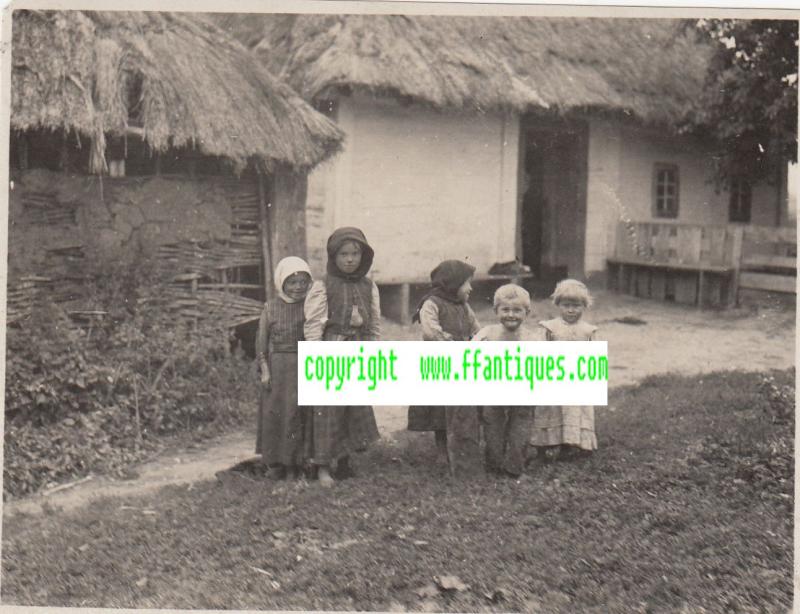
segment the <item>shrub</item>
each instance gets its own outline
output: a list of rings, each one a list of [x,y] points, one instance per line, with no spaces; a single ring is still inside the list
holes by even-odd
[[[187,323],[170,316],[155,269],[146,262],[137,267],[107,269],[96,275],[88,292],[94,306],[108,313],[99,325],[83,329],[75,326],[62,309],[51,304],[36,305],[30,316],[7,330],[4,494],[24,495],[53,482],[75,478],[92,471],[118,470],[151,449],[159,436],[236,423],[256,404],[253,366],[237,353],[230,353],[226,328],[211,322]]]

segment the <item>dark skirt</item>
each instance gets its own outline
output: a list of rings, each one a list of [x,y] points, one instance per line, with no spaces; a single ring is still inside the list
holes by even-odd
[[[312,442],[310,462],[317,465],[328,465],[333,464],[354,452],[364,451],[369,445],[380,437],[372,406],[317,406],[309,409],[313,409],[313,417],[310,441]],[[355,341],[360,340],[358,336],[347,337],[326,331],[323,340],[340,340]]]
[[[270,392],[261,388],[256,447],[256,453],[261,454],[264,463],[271,465],[303,466],[308,459],[312,418],[312,407],[298,407],[297,386],[298,377],[296,353],[285,353],[275,352],[270,355],[270,367],[272,386]]]
[[[444,406],[411,406],[408,410],[408,425],[407,429],[410,431],[446,431],[446,410]]]

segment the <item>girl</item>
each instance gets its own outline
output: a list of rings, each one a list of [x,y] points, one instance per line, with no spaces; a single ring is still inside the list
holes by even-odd
[[[431,273],[432,287],[420,302],[412,320],[421,323],[424,341],[468,341],[481,327],[467,301],[472,289],[471,280],[476,268],[459,260],[448,260],[439,264]],[[479,449],[479,428],[477,408],[432,406],[409,407],[408,418],[408,431],[434,431],[438,448],[447,453],[451,474],[477,472],[481,471]]]
[[[305,304],[305,339],[309,341],[329,340],[340,341],[371,341],[380,339],[380,300],[377,285],[366,276],[373,262],[374,253],[361,230],[350,227],[338,228],[328,239],[327,248],[328,260],[326,277],[313,283]],[[369,407],[341,406],[314,407],[312,434],[311,462],[316,466],[319,483],[328,488],[334,483],[330,468],[335,464],[339,478],[349,475],[349,455],[354,451],[362,451],[379,436],[373,410]]]
[[[590,406],[556,406],[552,407],[537,407],[534,418],[534,432],[532,444],[538,447],[540,457],[544,456],[547,449],[551,449],[554,456],[558,457],[559,453],[580,450],[591,451],[597,449],[597,443],[594,425],[594,409]],[[558,283],[552,297],[553,302],[559,309],[560,317],[539,323],[543,327],[547,341],[590,341],[595,340],[596,327],[582,320],[583,312],[592,305],[593,300],[586,286],[578,280],[568,279]]]
[[[260,318],[256,342],[256,349],[260,367],[262,388],[260,398],[256,452],[262,456],[262,462],[269,467],[270,477],[274,479],[296,479],[306,459],[306,433],[310,426],[310,409],[297,406],[297,342],[303,339],[303,303],[311,282],[311,272],[306,262],[296,257],[286,257],[278,263],[275,273],[275,284],[278,296],[266,303]]]

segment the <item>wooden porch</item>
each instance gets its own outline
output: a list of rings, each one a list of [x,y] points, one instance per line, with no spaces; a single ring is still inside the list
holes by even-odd
[[[609,288],[622,293],[692,305],[731,306],[737,304],[740,290],[749,289],[791,293],[796,293],[796,229],[791,227],[715,226],[661,222],[620,222],[617,227],[614,255],[607,260]]]

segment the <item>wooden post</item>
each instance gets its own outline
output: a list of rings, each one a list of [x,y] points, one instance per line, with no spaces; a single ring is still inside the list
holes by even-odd
[[[62,130],[61,135],[62,136],[61,141],[59,160],[59,170],[64,171],[68,170],[69,155],[68,140],[68,134],[66,130]]]
[[[25,171],[29,169],[29,141],[26,133],[21,132],[18,141],[18,163],[20,170]]]
[[[271,236],[272,232],[270,220],[270,214],[267,201],[266,192],[263,175],[259,172],[257,176],[258,185],[259,207],[260,225],[259,223],[262,255],[264,284],[265,298],[268,300],[273,297],[273,262],[271,250]]]
[[[698,278],[697,303],[698,309],[702,310],[705,291],[705,281],[704,272],[701,268],[698,272]]]
[[[307,174],[296,171],[290,167],[281,164],[276,170],[273,176],[273,183],[271,193],[271,211],[270,221],[272,225],[272,253],[276,261],[287,256],[295,256],[307,259],[306,226],[306,216]]]
[[[403,325],[407,325],[411,324],[410,303],[410,283],[403,283],[400,287],[400,297],[399,301],[400,315],[400,323]]]
[[[741,226],[732,228],[732,241],[731,246],[730,263],[733,269],[728,291],[728,302],[729,306],[735,306],[739,304],[739,282],[742,257],[743,237],[744,230]]]

